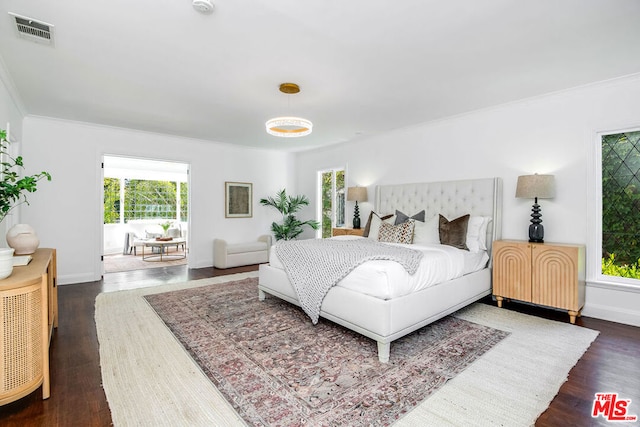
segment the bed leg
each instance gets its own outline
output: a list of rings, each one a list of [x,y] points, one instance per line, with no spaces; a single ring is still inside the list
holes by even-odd
[[[378,352],[378,357],[380,362],[383,363],[388,363],[390,356],[390,343],[385,343],[377,342]]]
[[[266,297],[266,296],[265,292],[260,289],[259,290],[259,294],[258,292],[259,299],[260,301],[264,301]]]

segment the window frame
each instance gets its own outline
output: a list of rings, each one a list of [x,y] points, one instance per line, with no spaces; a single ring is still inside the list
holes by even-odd
[[[631,291],[640,292],[640,280],[602,274],[602,137],[606,135],[640,131],[640,124],[635,123],[618,126],[612,126],[606,129],[594,130],[593,135],[592,148],[590,152],[590,170],[588,174],[587,215],[587,224],[588,228],[587,239],[588,244],[586,274],[586,281],[591,285],[603,288],[619,289],[624,288]],[[594,197],[589,197],[590,193]]]

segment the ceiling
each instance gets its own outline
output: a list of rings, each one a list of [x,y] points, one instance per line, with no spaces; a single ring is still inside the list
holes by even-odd
[[[0,55],[5,69],[1,75],[24,113],[270,149],[303,150],[346,141],[538,95],[640,72],[640,0],[405,0],[392,2],[376,0],[214,0],[214,12],[205,15],[195,10],[191,0],[140,0],[80,1],[2,0],[0,7]],[[300,138],[279,138],[265,133],[264,121],[279,114],[300,116],[314,121],[313,134]],[[49,46],[19,38],[8,11],[54,25],[54,44]],[[277,89],[282,82],[298,83],[302,92],[286,96]]]

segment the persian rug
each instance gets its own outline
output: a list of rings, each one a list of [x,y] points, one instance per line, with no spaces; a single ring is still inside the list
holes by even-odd
[[[345,425],[352,426],[391,425],[504,338],[509,333],[453,317],[447,317],[394,342],[390,363],[378,362],[376,342],[322,318],[316,326],[300,308],[276,298],[257,299],[257,278],[146,296],[147,300],[176,337],[237,412],[249,425],[266,426],[328,426]]]
[[[239,404],[229,402],[184,348],[146,300],[146,296],[216,284],[244,279],[258,277],[256,272],[101,294],[96,299],[95,316],[103,385],[115,426],[238,426],[247,424],[234,408]],[[597,336],[597,332],[574,325],[534,317],[484,304],[473,304],[453,314],[453,320],[461,320],[508,332],[507,336],[443,385],[396,422],[393,426],[422,426],[427,425],[450,426],[530,426],[547,407],[575,364]],[[391,343],[391,362],[396,357],[398,348]],[[327,353],[342,351],[327,344]],[[366,363],[378,363],[373,349],[372,356]],[[206,341],[207,329],[197,332]],[[223,313],[224,305],[212,312]],[[322,370],[317,379],[324,379]],[[347,385],[355,379],[347,378]],[[251,376],[259,371],[248,371]]]

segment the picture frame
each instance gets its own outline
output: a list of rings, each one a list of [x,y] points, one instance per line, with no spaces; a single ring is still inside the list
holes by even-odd
[[[252,183],[234,182],[225,182],[225,218],[252,218]]]

